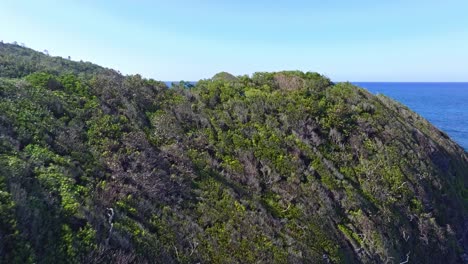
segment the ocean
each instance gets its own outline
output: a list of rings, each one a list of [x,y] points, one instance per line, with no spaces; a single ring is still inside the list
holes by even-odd
[[[396,100],[405,105],[425,118],[430,122],[443,131],[447,133],[450,137],[468,152],[468,83],[412,83],[380,82],[353,82],[353,84],[366,89],[374,94],[383,94]]]

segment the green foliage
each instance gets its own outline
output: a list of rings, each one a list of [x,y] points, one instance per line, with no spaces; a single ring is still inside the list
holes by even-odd
[[[347,238],[347,239],[352,240],[356,242],[360,245],[363,243],[362,239],[355,233],[349,228],[346,225],[340,224],[339,223],[338,228]]]
[[[46,72],[58,75],[62,73],[72,73],[76,75],[91,75],[104,72],[105,69],[89,62],[77,62],[58,57],[54,57],[34,51],[34,50],[16,45],[0,43],[0,77],[16,78],[20,78],[35,72]]]
[[[241,262],[248,263],[254,263],[261,259],[276,263],[281,263],[285,261],[287,255],[282,248],[275,244],[272,238],[261,232],[262,227],[257,224],[248,224],[245,222],[252,221],[248,217],[245,206],[237,201],[228,191],[222,188],[221,184],[212,179],[206,179],[199,184],[200,188],[202,192],[200,196],[204,200],[197,205],[197,212],[200,216],[199,223],[204,229],[204,235],[200,237],[201,241],[200,247],[206,252],[204,257],[212,263]]]
[[[33,86],[35,87],[39,87],[43,89],[45,89],[49,88],[49,84],[51,84],[52,87],[52,84],[57,82],[53,76],[53,75],[47,73],[39,72],[37,73],[33,73],[27,76],[25,79],[27,81]]]
[[[15,218],[15,204],[10,194],[6,189],[6,184],[5,186],[3,175],[0,174],[0,236],[2,240],[0,244],[0,262],[11,263],[33,263],[33,256],[29,244],[21,236],[21,234],[18,229],[18,224]]]
[[[108,140],[114,140],[119,139],[122,135],[122,129],[121,124],[126,122],[126,118],[124,116],[120,116],[116,117],[111,115],[102,115],[95,118],[86,122],[89,128],[87,134],[91,145],[105,145]]]
[[[272,193],[268,193],[264,198],[263,200],[269,210],[275,217],[280,218],[295,219],[300,217],[301,215],[300,209],[290,203],[286,205],[281,205],[280,200],[281,197]]]
[[[441,132],[405,107],[383,96],[375,96],[349,83],[334,83],[318,73],[294,71],[237,76],[221,73],[194,86],[181,82],[168,89],[163,83],[137,75],[125,76],[89,63],[80,63],[48,56],[14,45],[0,44],[0,215],[0,262],[11,263],[334,263],[383,263],[389,260],[405,260],[407,252],[411,252],[411,261],[458,263],[463,252],[465,223],[468,205],[467,178],[468,162],[466,153]]]
[[[65,91],[69,93],[78,95],[83,96],[90,96],[90,92],[88,86],[87,86],[74,75],[72,74],[64,74],[58,78],[58,80],[63,86]]]

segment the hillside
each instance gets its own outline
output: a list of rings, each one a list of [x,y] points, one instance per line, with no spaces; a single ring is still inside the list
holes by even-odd
[[[233,76],[227,73],[218,74],[215,78],[200,81],[192,88],[174,86],[171,90],[162,82],[145,79],[138,75],[122,76],[117,72],[91,64],[50,57],[32,50],[8,44],[0,45],[0,263],[464,263],[468,258],[468,154],[442,132],[406,107],[384,96],[374,96],[365,90],[347,83],[335,84],[321,74],[297,72],[257,73],[250,76]]]

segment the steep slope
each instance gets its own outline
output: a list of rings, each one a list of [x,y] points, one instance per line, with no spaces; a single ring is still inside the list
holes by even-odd
[[[399,263],[407,260],[411,263],[463,263],[467,247],[468,163],[467,153],[440,131],[409,109],[386,97],[373,95],[348,83],[335,84],[319,74],[297,72],[257,73],[252,76],[234,76],[224,73],[200,82],[192,89],[180,88],[168,89],[163,83],[134,76],[122,76],[114,71],[97,68],[80,75],[80,64],[58,58],[56,71],[18,55],[24,51],[36,56],[45,56],[17,46],[3,45],[0,51],[0,64],[4,69],[18,69],[18,61],[30,70],[15,74],[14,70],[0,79],[0,262],[13,263],[198,263]]]

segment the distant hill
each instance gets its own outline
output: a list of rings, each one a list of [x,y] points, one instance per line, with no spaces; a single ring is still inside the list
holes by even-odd
[[[44,53],[38,52],[29,48],[23,47],[19,45],[0,43],[0,77],[16,78],[23,77],[29,74],[40,71],[43,72],[47,72],[53,74],[72,73],[76,75],[90,75],[102,73],[109,70],[95,64],[88,62],[78,62],[63,58],[50,56]]]
[[[124,76],[115,71],[92,64],[58,58],[15,45],[0,43],[0,263],[465,263],[467,258],[468,157],[466,152],[443,133],[406,107],[384,96],[376,96],[349,83],[336,84],[318,73],[290,71],[237,76],[222,72],[211,79],[199,80],[194,87],[181,83],[170,89],[162,82],[143,78],[139,75]]]

